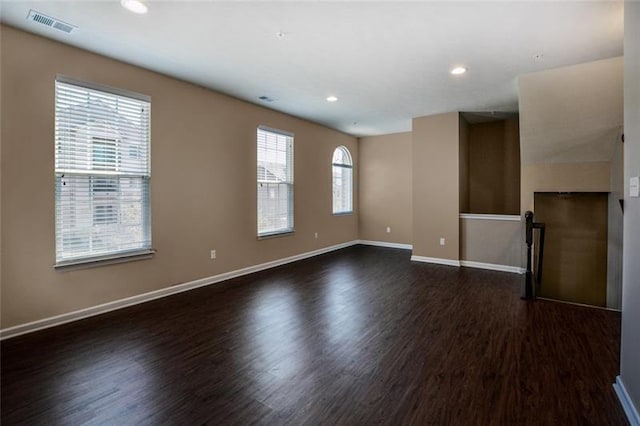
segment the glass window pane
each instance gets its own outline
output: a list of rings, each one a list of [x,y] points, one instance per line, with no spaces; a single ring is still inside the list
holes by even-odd
[[[282,133],[272,132],[259,128],[257,132],[257,219],[258,235],[270,234],[293,231],[293,137]]]

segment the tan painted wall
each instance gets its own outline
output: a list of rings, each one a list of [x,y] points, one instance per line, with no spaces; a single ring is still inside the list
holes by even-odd
[[[547,70],[520,76],[518,80],[519,88],[520,131],[523,168],[521,178],[521,212],[534,209],[534,192],[610,192],[612,174],[620,172],[614,156],[620,154],[617,144],[623,121],[623,58],[619,57]],[[610,197],[609,206],[609,252],[607,302],[609,307],[618,307],[620,291],[620,239],[622,234],[620,213],[616,208],[617,201]]]
[[[500,265],[522,267],[525,254],[524,235],[524,222],[461,218],[460,223],[461,240],[460,255],[461,260],[479,262]]]
[[[521,75],[518,79],[519,94],[520,129],[523,165],[544,162],[566,163],[571,162],[590,162],[609,161],[615,149],[615,142],[623,122],[623,57],[618,57]]]
[[[412,244],[412,136],[410,132],[371,137],[367,137],[359,139],[359,203],[360,207],[359,218],[360,239],[407,244]],[[387,227],[391,227],[391,233],[386,232]]]
[[[610,162],[615,150],[615,145],[623,119],[623,92],[622,88],[623,58],[619,57],[521,75],[518,80],[519,92],[520,127],[522,159],[521,211],[533,208],[533,191],[566,191],[609,192]]]
[[[459,260],[459,113],[453,112],[443,114],[414,118],[412,124],[412,142],[413,160],[412,164],[413,194],[413,255],[444,259]],[[446,239],[446,246],[439,246],[439,240],[442,236]]]
[[[507,214],[503,209],[504,195],[504,179],[502,171],[503,165],[504,121],[494,121],[492,122],[472,124],[469,130],[469,205],[471,213],[488,214]]]
[[[610,162],[589,162],[587,163],[547,163],[523,165],[521,179],[521,209],[522,213],[528,210],[534,211],[533,198],[534,192],[608,192],[610,187]]]
[[[519,118],[517,119],[508,119],[504,121],[504,156],[505,166],[503,170],[504,182],[504,202],[503,200],[504,211],[508,214],[519,214],[520,198],[521,161],[520,146],[520,139]]]
[[[520,168],[520,159],[518,129],[517,120],[501,120],[491,122],[471,124],[469,128],[469,173],[469,207],[468,212],[482,214],[519,214]]]
[[[355,215],[332,216],[331,161],[334,148],[343,144],[358,159],[357,139],[315,124],[231,98],[187,83],[3,26],[1,30],[2,138],[2,318],[3,328],[92,306],[126,297],[356,239],[358,235],[356,192]],[[153,247],[158,251],[154,259],[59,273],[54,270],[54,81],[57,73],[150,95],[152,99],[152,174],[151,187]],[[295,133],[295,235],[258,241],[256,237],[256,127],[261,124]],[[217,261],[209,260],[209,249],[217,249]]]
[[[470,212],[470,200],[469,189],[470,185],[469,178],[470,161],[469,154],[469,124],[461,114],[459,116],[459,195],[460,213],[466,213]]]

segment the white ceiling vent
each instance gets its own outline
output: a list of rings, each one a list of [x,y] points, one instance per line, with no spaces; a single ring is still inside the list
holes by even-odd
[[[32,9],[28,13],[27,19],[34,22],[68,33],[71,33],[78,28],[73,25],[69,24],[57,19],[46,15]]]

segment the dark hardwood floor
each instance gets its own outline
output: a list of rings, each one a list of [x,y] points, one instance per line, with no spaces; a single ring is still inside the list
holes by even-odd
[[[514,424],[549,425],[627,425],[611,384],[618,373],[620,314],[545,301],[525,302],[519,299],[520,275],[409,262],[409,251],[357,246],[222,283],[5,341],[1,345],[1,419],[3,425],[22,424],[344,424],[491,425]]]

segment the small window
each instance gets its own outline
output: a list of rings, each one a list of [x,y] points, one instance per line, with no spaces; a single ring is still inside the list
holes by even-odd
[[[293,231],[293,197],[294,193],[293,180],[293,135],[285,132],[258,127],[257,132],[257,233],[259,237],[288,233]]]
[[[353,212],[353,166],[351,156],[347,148],[342,145],[334,150],[332,162],[333,214],[345,214]]]
[[[149,253],[151,248],[149,184],[150,180],[150,103],[148,97],[59,77],[55,83],[55,148],[56,262],[57,266]]]

